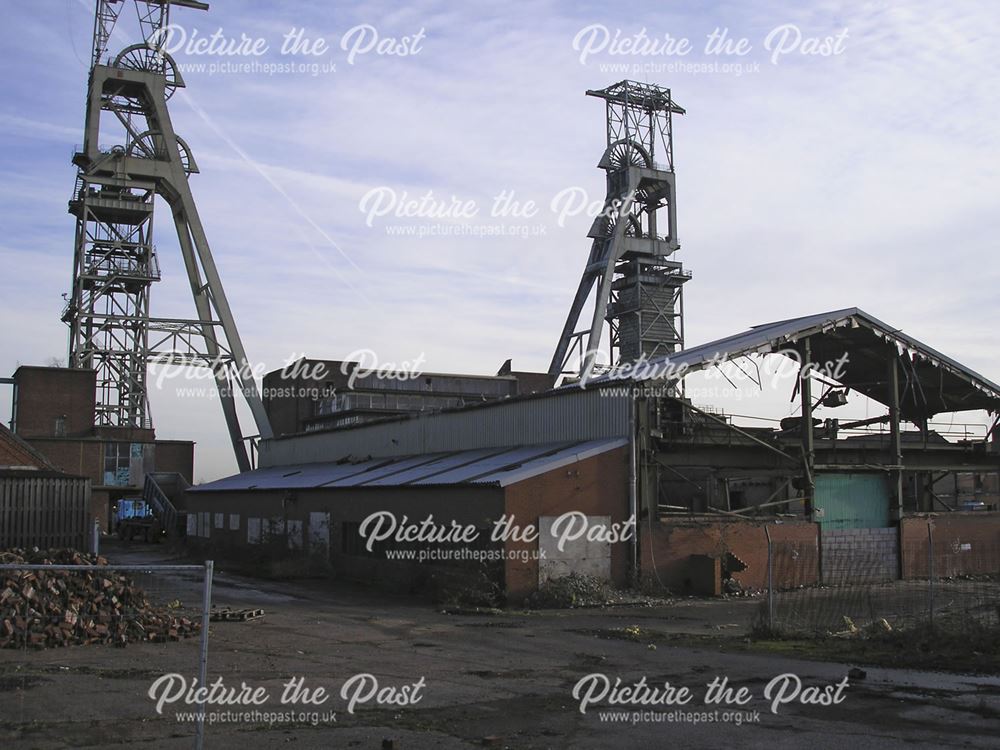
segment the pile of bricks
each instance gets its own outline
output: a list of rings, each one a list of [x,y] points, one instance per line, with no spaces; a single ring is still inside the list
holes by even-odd
[[[42,551],[15,549],[0,553],[0,564],[91,565],[94,570],[0,570],[0,648],[30,648],[39,649],[80,644],[111,644],[123,646],[133,642],[166,642],[197,635],[201,623],[177,615],[168,609],[152,606],[142,589],[124,573],[100,569],[108,564],[105,558],[66,549]]]

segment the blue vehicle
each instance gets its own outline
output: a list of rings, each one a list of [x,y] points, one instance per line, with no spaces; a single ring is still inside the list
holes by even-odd
[[[140,498],[124,498],[119,500],[116,510],[116,521],[121,521],[127,519],[151,517],[153,514],[152,509]]]
[[[162,525],[155,516],[151,507],[141,498],[123,498],[117,501],[114,515],[118,537],[123,540],[132,540],[140,536],[146,542],[157,541],[163,533]]]

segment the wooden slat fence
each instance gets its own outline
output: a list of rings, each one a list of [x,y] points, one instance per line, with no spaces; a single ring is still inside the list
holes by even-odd
[[[14,477],[0,477],[0,549],[16,547],[38,547],[42,549],[67,547],[88,551],[90,544],[90,481],[84,478],[34,477]]]

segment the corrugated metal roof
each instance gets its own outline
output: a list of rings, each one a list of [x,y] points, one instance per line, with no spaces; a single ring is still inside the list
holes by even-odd
[[[502,449],[482,449],[393,458],[384,458],[263,468],[235,475],[191,488],[191,492],[237,491],[369,487],[460,485],[466,484],[503,487],[626,445],[626,438],[609,438],[601,440],[553,443]]]
[[[475,467],[478,462],[494,456],[498,453],[498,449],[491,448],[440,454],[431,460],[411,467],[399,472],[395,472],[374,480],[363,482],[364,486],[396,486],[406,484],[450,484],[462,482],[439,481],[439,477],[456,469]],[[478,474],[485,473],[479,470]]]
[[[426,454],[409,457],[370,460],[358,465],[364,467],[361,471],[350,476],[334,479],[338,486],[357,486],[381,479],[433,461],[440,454]]]
[[[864,325],[938,363],[945,365],[986,389],[1000,394],[1000,386],[965,366],[858,308],[854,307],[754,326],[746,331],[687,349],[665,357],[650,360],[650,368],[671,363],[676,367],[684,365],[692,372],[702,366],[744,354],[769,352],[777,345],[794,342],[807,336],[841,327]],[[614,378],[604,375],[590,380],[591,384],[606,382]],[[642,380],[647,379],[640,376],[628,380]]]
[[[649,360],[646,368],[649,372],[668,371],[693,372],[707,366],[745,354],[772,352],[775,345],[793,342],[815,331],[850,324],[852,316],[858,316],[878,324],[891,331],[888,327],[857,308],[845,309],[753,326],[746,331],[692,347],[669,355]],[[619,380],[626,382],[661,379],[655,375],[646,375],[641,372],[628,377],[616,377],[610,374],[604,374],[591,379],[587,385],[598,385]],[[564,386],[564,388],[580,387],[577,383]]]
[[[494,484],[501,486],[508,486],[545,472],[575,463],[600,454],[612,449],[627,446],[628,440],[623,438],[600,441],[588,441],[583,443],[573,444],[554,450],[546,452],[526,460],[519,464],[509,464],[498,469],[487,475],[474,478],[473,483]],[[545,446],[532,446],[536,449]]]
[[[903,389],[909,383],[915,384],[905,394],[901,406],[906,417],[928,416],[942,412],[1000,408],[1000,386],[967,367],[858,308],[854,307],[756,326],[746,331],[649,361],[634,373],[622,372],[619,377],[608,374],[592,379],[587,387],[607,385],[617,380],[627,383],[638,381],[671,381],[690,373],[745,355],[764,354],[792,348],[795,343],[809,336],[813,342],[814,355],[843,353],[849,356],[841,383],[883,403],[888,403],[887,385],[876,382],[885,380],[885,364],[889,362],[888,345],[881,350],[872,344],[880,341],[893,346],[901,355]]]
[[[494,448],[494,455],[482,458],[474,463],[453,467],[448,471],[433,478],[446,483],[469,481],[477,477],[484,481],[484,477],[517,470],[513,467],[519,467],[554,456],[562,452],[585,444],[569,442],[526,446],[498,450]],[[600,445],[604,441],[595,441]],[[421,484],[427,480],[421,480]]]

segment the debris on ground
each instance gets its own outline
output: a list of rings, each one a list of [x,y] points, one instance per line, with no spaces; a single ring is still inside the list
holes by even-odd
[[[624,606],[641,606],[648,607],[663,603],[664,599],[635,592],[616,589],[605,580],[594,576],[583,575],[573,572],[568,575],[548,580],[540,585],[537,591],[531,594],[526,601],[526,605],[531,608],[562,608]]]
[[[737,595],[741,594],[743,590],[739,582],[732,578],[728,578],[723,581],[723,593],[731,595]]]
[[[122,646],[132,642],[158,642],[175,641],[200,633],[200,623],[178,615],[167,607],[155,607],[148,600],[144,592],[128,575],[118,571],[101,569],[109,563],[105,558],[69,549],[34,550],[14,549],[0,552],[0,564],[59,565],[93,566],[93,570],[0,570],[0,648],[28,648],[39,649],[85,644],[111,644]]]
[[[852,637],[857,635],[861,632],[854,622],[853,619],[846,615],[842,617],[845,627],[843,630],[832,633],[833,637]]]

